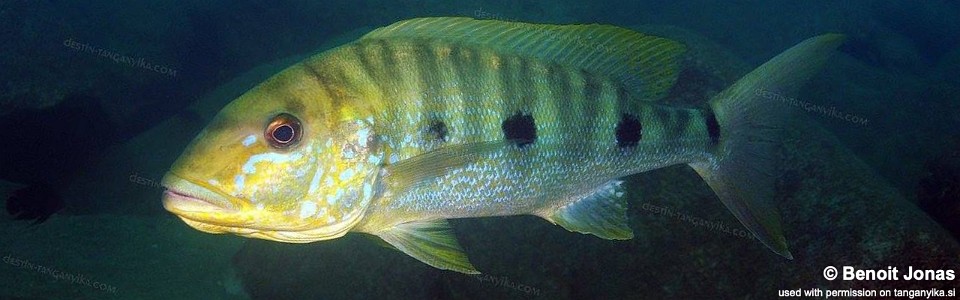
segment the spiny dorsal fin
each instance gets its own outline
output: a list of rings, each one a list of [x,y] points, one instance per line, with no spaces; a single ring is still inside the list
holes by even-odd
[[[480,274],[470,262],[457,241],[449,224],[444,218],[439,220],[411,222],[397,225],[382,231],[373,233],[397,249],[429,265],[439,269],[450,270],[467,274]]]
[[[570,231],[588,234],[592,234],[605,239],[625,240],[633,238],[633,233],[628,225],[626,213],[627,205],[621,190],[622,181],[617,180],[607,183],[590,194],[556,210],[539,213],[541,217]]]
[[[684,46],[672,40],[643,34],[627,29],[609,25],[560,25],[534,24],[493,20],[478,20],[462,17],[436,17],[405,20],[370,32],[360,39],[419,38],[437,39],[472,46],[491,48],[501,53],[531,57],[607,75],[623,83],[638,100],[653,101],[664,97],[675,83],[679,70],[679,57],[685,50]]]

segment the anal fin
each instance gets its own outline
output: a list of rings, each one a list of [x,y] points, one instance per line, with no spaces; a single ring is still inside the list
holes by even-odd
[[[621,188],[622,181],[615,180],[607,183],[583,197],[557,209],[538,213],[541,217],[570,231],[594,235],[605,239],[624,240],[633,238],[633,233],[627,222],[627,204]]]
[[[450,270],[467,274],[480,274],[470,262],[457,241],[447,220],[441,219],[439,220],[414,222],[399,224],[385,230],[373,233],[398,250],[417,259],[422,262],[439,269]]]

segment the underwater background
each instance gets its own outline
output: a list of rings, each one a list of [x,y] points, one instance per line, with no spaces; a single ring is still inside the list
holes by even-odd
[[[533,299],[773,298],[786,289],[956,289],[959,281],[852,281],[824,279],[824,267],[854,266],[859,269],[914,268],[960,271],[960,33],[960,2],[952,1],[438,1],[109,1],[1,0],[0,13],[0,200],[30,187],[64,201],[45,203],[42,210],[56,213],[43,222],[19,220],[4,212],[0,222],[0,299]],[[160,179],[186,146],[222,106],[271,75],[311,55],[348,42],[373,29],[404,19],[427,16],[455,16],[556,24],[599,23],[616,25],[680,41],[688,47],[679,81],[667,101],[687,105],[701,103],[765,61],[806,38],[833,31],[849,37],[839,53],[790,101],[798,120],[786,128],[777,180],[777,202],[793,261],[777,256],[750,235],[691,168],[681,165],[627,177],[630,225],[636,238],[626,241],[610,241],[571,232],[532,216],[452,220],[459,241],[483,275],[471,276],[435,269],[355,234],[320,243],[288,244],[201,233],[162,209]]]

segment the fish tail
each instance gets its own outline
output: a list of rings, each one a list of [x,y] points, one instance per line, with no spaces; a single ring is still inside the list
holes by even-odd
[[[712,99],[709,104],[714,120],[708,120],[708,129],[714,149],[709,159],[690,164],[704,179],[725,206],[736,216],[739,221],[770,249],[784,257],[792,259],[781,226],[781,222],[774,203],[775,164],[777,160],[774,156],[780,129],[788,117],[790,106],[775,99],[786,99],[787,95],[794,95],[804,83],[824,65],[827,59],[843,41],[843,36],[838,34],[826,34],[808,39],[782,53],[748,74]]]

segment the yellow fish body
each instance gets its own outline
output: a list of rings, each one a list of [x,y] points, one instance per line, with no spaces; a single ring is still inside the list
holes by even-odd
[[[634,236],[625,219],[627,206],[618,178],[675,164],[688,163],[706,180],[721,200],[758,239],[779,254],[790,257],[775,210],[771,206],[773,188],[770,158],[771,130],[783,117],[782,107],[762,102],[755,89],[791,94],[820,67],[842,39],[838,34],[813,37],[769,61],[699,108],[668,107],[657,102],[675,85],[683,46],[677,42],[607,25],[543,25],[463,18],[426,18],[403,21],[374,31],[356,41],[305,60],[272,77],[226,106],[181,156],[164,179],[164,207],[198,230],[294,243],[303,243],[337,238],[349,232],[370,233],[432,267],[477,274],[454,237],[445,219],[532,214],[574,231],[611,239],[628,239]]]

